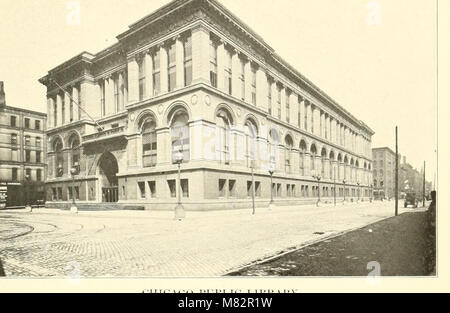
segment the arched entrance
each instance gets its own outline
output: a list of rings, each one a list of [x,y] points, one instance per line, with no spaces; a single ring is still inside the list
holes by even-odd
[[[113,154],[109,152],[105,152],[100,158],[98,164],[98,173],[100,177],[100,186],[102,193],[102,202],[118,202],[118,180],[117,176],[118,170],[118,164],[116,159]]]

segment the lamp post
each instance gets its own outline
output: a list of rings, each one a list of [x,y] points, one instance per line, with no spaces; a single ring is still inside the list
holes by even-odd
[[[72,178],[72,204],[70,208],[70,211],[75,214],[79,213],[78,212],[78,209],[76,205],[75,196],[75,175],[77,174],[78,170],[76,166],[75,165],[71,167],[70,171]]]
[[[344,196],[343,204],[345,204],[346,198],[346,181],[344,178],[343,182],[344,188],[343,192]]]
[[[320,205],[320,181],[322,178],[319,174],[315,174],[315,171],[313,171],[313,173],[312,177],[317,180],[318,184],[318,200],[316,204],[317,207],[321,206]]]
[[[30,202],[30,187],[29,182],[31,178],[29,174],[26,174],[25,177],[25,192],[26,194],[25,199],[26,205],[25,203],[25,208],[27,212],[32,212],[32,208]]]
[[[175,219],[180,221],[185,218],[185,212],[181,202],[181,164],[183,161],[183,156],[182,149],[181,149],[176,153],[175,157],[175,161],[178,166],[178,176],[177,191],[178,199],[177,204],[175,208]]]
[[[370,192],[369,199],[370,203],[372,203],[373,191],[373,186],[371,183],[369,187],[370,187]]]
[[[358,188],[358,204],[360,201],[360,186],[361,184],[358,180],[357,184]]]
[[[271,162],[269,167],[270,181],[270,185],[271,197],[269,205],[269,210],[271,210],[273,209],[275,205],[274,206],[273,193],[273,175],[275,171],[275,165]]]

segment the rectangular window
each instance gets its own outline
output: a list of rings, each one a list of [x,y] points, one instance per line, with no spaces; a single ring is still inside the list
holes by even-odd
[[[18,179],[18,169],[16,168],[12,168],[12,181],[17,181]]]
[[[145,58],[143,58],[138,62],[139,72],[139,100],[141,101],[145,98],[146,94],[145,86],[146,84],[145,62]]]
[[[309,186],[305,186],[305,197],[309,197]]]
[[[176,47],[175,43],[169,47],[168,52],[168,88],[169,92],[175,90],[176,86]]]
[[[291,186],[291,197],[296,197],[296,186],[297,185],[293,184]]]
[[[257,197],[261,197],[261,183],[259,181],[255,181],[255,196]]]
[[[31,180],[31,169],[26,169],[26,176],[28,180]]]
[[[100,96],[101,108],[101,112],[102,116],[105,116],[106,114],[105,97],[106,90],[105,89],[105,80],[102,80],[100,83]]]
[[[75,199],[78,200],[79,200],[80,196],[79,198],[79,188],[80,187],[76,186],[74,188],[75,195]]]
[[[290,93],[286,93],[286,122],[289,123],[290,123]]]
[[[16,116],[11,116],[10,119],[10,123],[11,127],[16,127],[17,125],[17,120]]]
[[[268,111],[269,115],[272,115],[272,93],[271,82],[268,78],[267,82],[268,98]]]
[[[230,95],[232,95],[232,54],[229,50],[225,50],[225,79],[224,77],[225,88],[226,92]]]
[[[62,93],[61,98],[61,117],[62,125],[66,124],[65,123],[65,93]]]
[[[149,189],[151,198],[156,198],[156,182],[154,181],[149,181],[148,184]]]
[[[40,137],[36,137],[35,142],[36,149],[40,150],[41,148],[41,139]]]
[[[42,179],[42,171],[41,169],[37,169],[36,172],[36,177],[37,181],[41,181]]]
[[[72,200],[73,198],[73,190],[71,186],[70,185],[67,189],[68,193],[68,199]]]
[[[247,181],[247,195],[248,197],[252,197],[253,193],[252,185],[252,181]]]
[[[153,63],[153,95],[155,96],[159,94],[160,94],[161,90],[160,69],[160,52],[158,49],[154,54],[152,59]]]
[[[274,183],[272,183],[272,185],[271,189],[272,195],[276,197],[277,195],[276,184]]]
[[[57,199],[59,200],[63,200],[63,196],[62,187],[58,187],[57,189],[58,193]]]
[[[256,70],[253,66],[251,69],[252,76],[251,80],[252,78],[251,94],[252,92],[252,104],[255,105],[256,105]]]
[[[11,144],[13,145],[17,145],[17,134],[11,134]]]
[[[31,162],[31,151],[29,150],[25,150],[25,160],[27,163]]]
[[[182,193],[182,197],[188,198],[189,196],[189,180],[187,179],[181,179],[181,185]]]
[[[25,126],[24,127],[28,129],[30,128],[30,119],[29,118],[25,118]]]
[[[244,100],[245,100],[245,60],[242,59],[240,60],[241,68],[240,78],[241,82],[241,99]]]
[[[54,104],[53,105],[53,115],[54,119],[53,124],[55,127],[58,123],[58,114],[56,98],[55,96],[53,99]]]
[[[304,130],[308,130],[308,110],[309,106],[308,108],[308,103],[305,102],[305,108],[304,123]]]
[[[225,197],[226,195],[226,180],[224,179],[219,179],[218,183],[219,193],[219,197]]]
[[[26,135],[28,136],[25,136],[25,146],[31,146],[31,140],[30,136]]]
[[[212,40],[210,38],[210,82],[213,87],[217,87],[217,47],[216,43]]]
[[[277,184],[277,197],[281,197],[282,193],[282,188],[281,190],[282,186],[279,182],[279,184]]]
[[[184,86],[188,86],[192,84],[192,39],[189,35],[184,42]]]
[[[235,197],[236,196],[235,192],[236,180],[229,180],[228,185],[229,196],[231,197]]]
[[[286,195],[287,197],[291,197],[291,186],[292,185],[288,184],[286,186]]]
[[[35,128],[36,130],[40,130],[40,120],[35,120]]]
[[[168,183],[170,193],[170,197],[172,198],[176,198],[176,180],[169,180],[167,181]]]
[[[141,199],[145,199],[146,197],[145,182],[138,182],[138,184],[139,194]]]
[[[298,117],[297,115],[298,128],[301,128],[301,110],[302,102],[303,100],[301,96],[299,96],[298,99],[298,111],[297,113]]]
[[[281,119],[281,88],[279,85],[277,88],[277,96],[278,112],[278,119]]]
[[[120,95],[119,80],[119,76],[117,73],[114,77],[114,101],[115,111],[116,113],[120,111]]]
[[[39,151],[35,151],[36,157],[36,163],[41,163],[41,152]]]
[[[52,188],[52,199],[53,201],[57,200],[57,190],[56,188]]]

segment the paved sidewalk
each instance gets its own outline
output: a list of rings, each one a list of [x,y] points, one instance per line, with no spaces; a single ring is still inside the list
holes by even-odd
[[[7,276],[98,277],[217,277],[255,261],[313,242],[390,217],[394,211],[394,202],[370,203],[317,207],[313,206],[279,207],[272,211],[258,208],[255,216],[248,210],[201,212],[187,212],[187,218],[181,222],[173,220],[173,212],[127,211],[97,212],[81,212],[74,216],[67,211],[40,209],[28,214],[22,210],[0,211],[0,254]],[[400,209],[400,213],[410,210]]]

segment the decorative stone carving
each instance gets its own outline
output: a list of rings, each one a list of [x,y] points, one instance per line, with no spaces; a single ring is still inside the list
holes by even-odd
[[[158,107],[158,113],[161,115],[163,113],[164,109],[163,103],[162,105],[161,103]]]
[[[196,105],[198,101],[198,97],[195,93],[191,98],[191,103],[192,105]]]
[[[211,100],[209,95],[206,95],[204,99],[205,104],[208,106],[212,105],[211,104]]]

